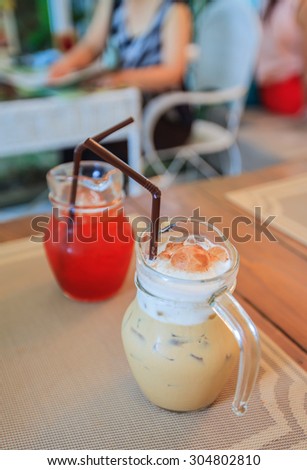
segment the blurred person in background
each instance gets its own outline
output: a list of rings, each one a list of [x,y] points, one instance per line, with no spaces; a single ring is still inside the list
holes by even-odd
[[[95,14],[87,32],[77,45],[73,48],[51,67],[49,75],[50,82],[69,73],[86,67],[104,53],[103,58],[113,57],[112,70],[104,73],[95,81],[98,86],[107,87],[136,86],[142,90],[145,104],[152,96],[164,91],[182,88],[187,64],[187,46],[191,39],[192,22],[190,10],[183,0],[99,0]],[[180,107],[175,109],[170,120],[166,115],[157,126],[155,137],[157,148],[171,145],[179,145],[185,141],[189,134],[191,126],[191,118],[187,110]]]
[[[263,36],[259,60],[257,68],[256,77],[259,88],[261,102],[264,107],[273,112],[286,115],[294,115],[302,113],[305,107],[306,99],[304,88],[304,77],[307,71],[307,0],[268,0],[263,15]]]
[[[100,83],[112,86],[135,85],[145,91],[152,90],[158,91],[180,86],[185,70],[185,47],[190,40],[191,28],[188,8],[179,0],[127,0],[123,1],[109,0],[99,0],[93,20],[86,34],[80,42],[51,67],[50,74],[51,79],[63,76],[73,71],[86,67],[102,54],[110,42],[115,49],[117,56],[117,70],[101,77]]]

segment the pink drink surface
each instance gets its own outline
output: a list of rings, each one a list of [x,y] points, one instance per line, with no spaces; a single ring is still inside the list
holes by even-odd
[[[122,214],[118,215],[112,214],[109,210],[108,217],[89,214],[78,216],[72,226],[60,220],[53,214],[49,224],[49,239],[45,239],[45,250],[52,270],[60,286],[66,295],[77,300],[86,301],[99,301],[109,298],[118,291],[123,283],[129,267],[133,249],[133,240],[131,227],[127,218]],[[109,220],[112,215],[112,221]]]

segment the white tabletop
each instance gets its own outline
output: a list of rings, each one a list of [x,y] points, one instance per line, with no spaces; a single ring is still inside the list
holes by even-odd
[[[134,118],[135,122],[110,137],[109,140],[115,140],[128,139],[128,163],[137,171],[142,171],[141,164],[141,142],[140,138],[141,100],[141,95],[139,90],[135,88],[124,88],[113,90],[106,90],[74,96],[69,94],[50,97],[9,101],[1,103],[0,112],[0,157],[12,156],[22,154],[52,150],[58,150],[69,147],[73,147],[87,138],[98,133],[131,116]],[[130,193],[137,193],[137,187],[135,182],[130,183]]]

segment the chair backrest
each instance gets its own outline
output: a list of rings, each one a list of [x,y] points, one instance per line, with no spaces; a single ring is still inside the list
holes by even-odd
[[[260,44],[261,32],[259,17],[250,3],[246,0],[212,0],[204,7],[195,19],[195,42],[199,47],[199,55],[197,60],[190,65],[187,83],[188,89],[200,91],[204,90],[229,88],[237,86],[249,87],[252,79]]]

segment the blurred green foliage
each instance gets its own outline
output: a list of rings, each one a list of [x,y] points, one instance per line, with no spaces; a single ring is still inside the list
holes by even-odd
[[[51,47],[51,37],[49,23],[47,0],[15,0],[15,13],[21,49],[21,53],[31,53]]]

